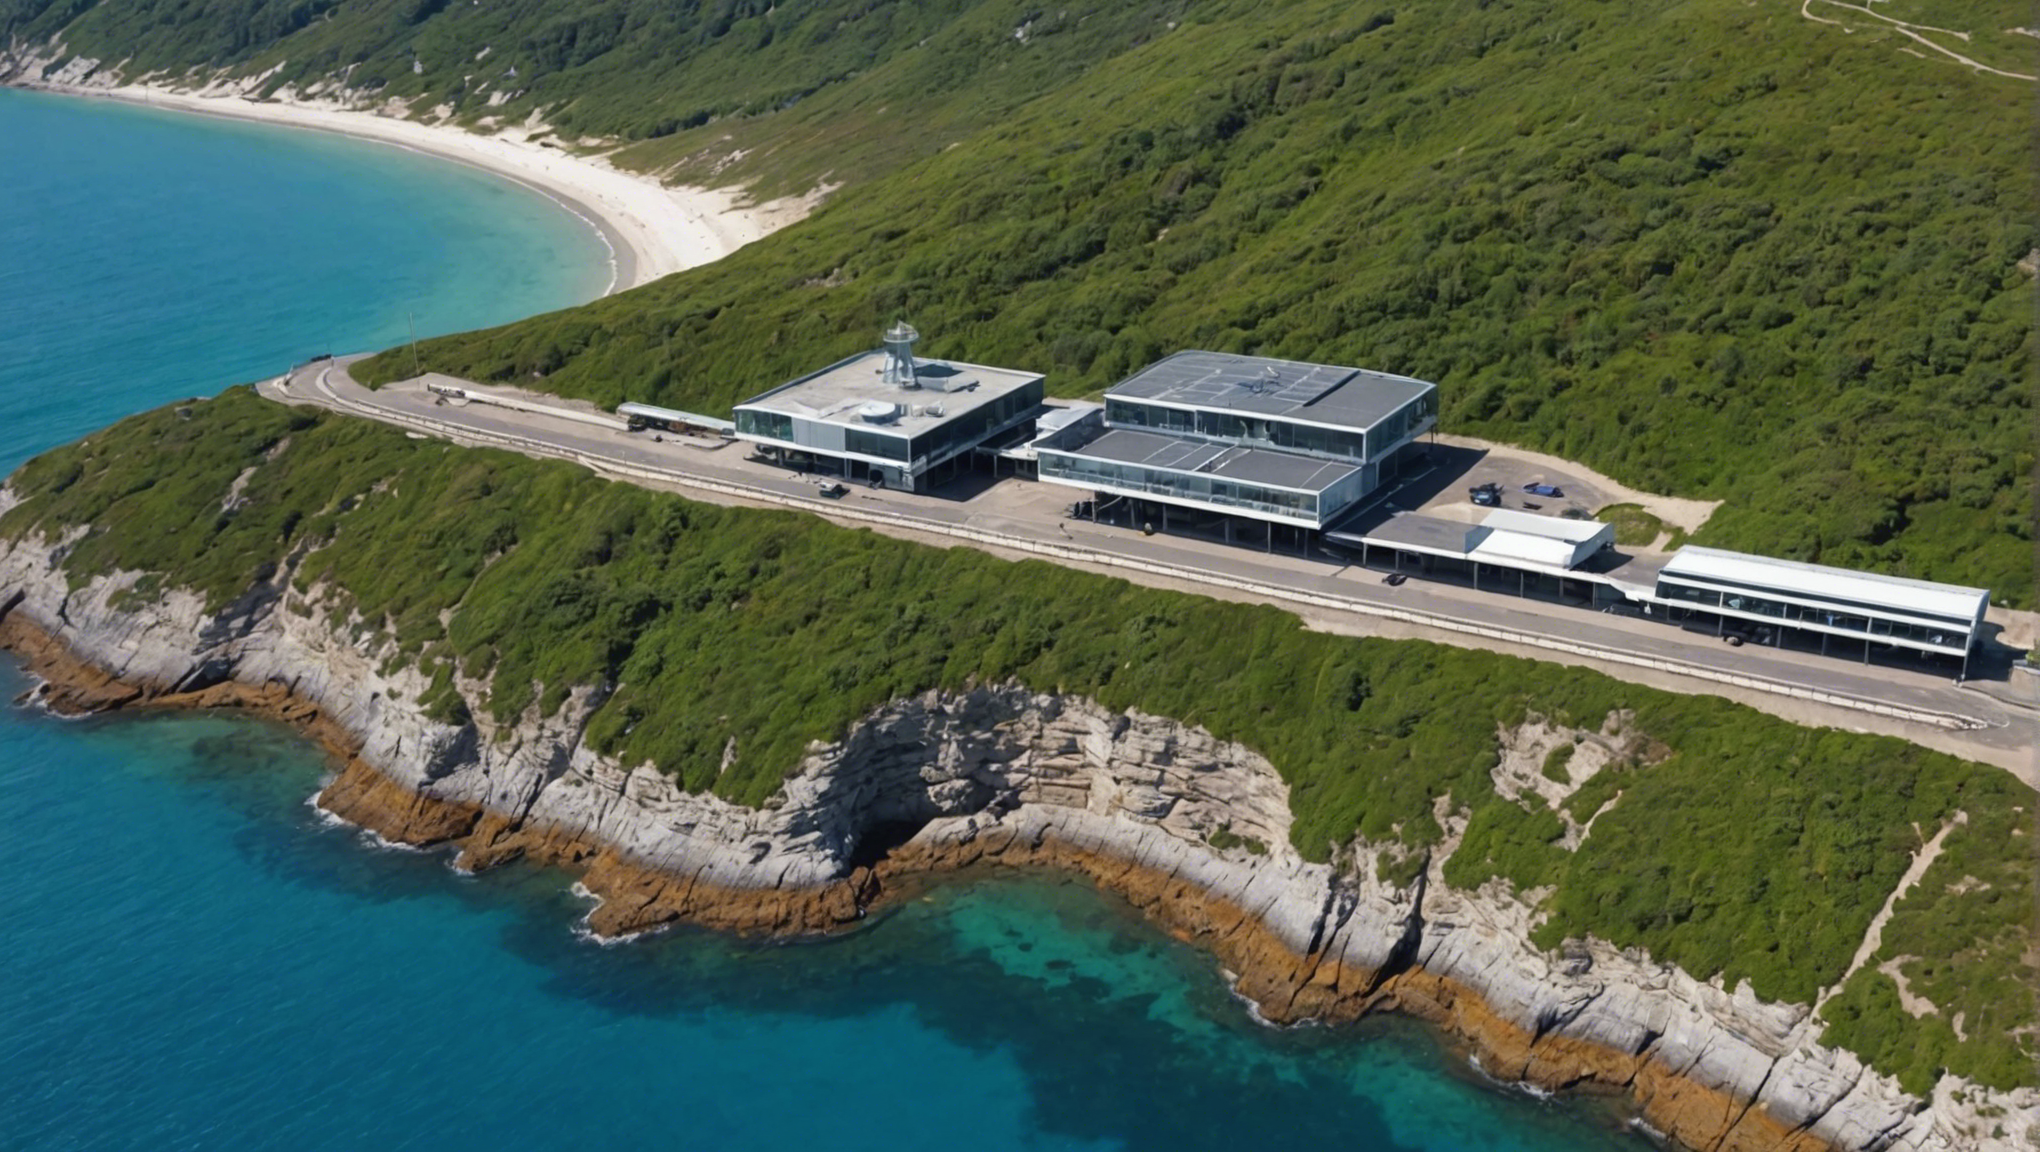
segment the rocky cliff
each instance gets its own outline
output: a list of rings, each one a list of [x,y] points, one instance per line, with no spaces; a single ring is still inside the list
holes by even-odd
[[[837,743],[814,747],[771,802],[755,810],[684,792],[650,766],[615,763],[582,743],[582,723],[597,701],[577,690],[559,712],[498,727],[482,713],[459,725],[434,721],[418,703],[429,684],[395,656],[380,632],[331,608],[334,598],[293,589],[288,565],[216,613],[187,591],[142,594],[136,573],[102,573],[74,586],[59,569],[66,541],[0,543],[0,637],[45,681],[37,695],[59,711],[169,705],[254,707],[295,723],[331,748],[342,766],[318,798],[322,807],[399,843],[452,845],[460,867],[482,868],[525,856],[575,867],[600,901],[589,927],[612,937],[684,920],[740,931],[810,934],[850,925],[905,876],[985,863],[1071,869],[1133,902],[1169,930],[1211,949],[1269,1021],[1344,1020],[1378,1009],[1410,1012],[1463,1036],[1490,1075],[1547,1087],[1595,1087],[1631,1094],[1644,1123],[1682,1144],[1701,1149],[2013,1149],[2040,1119],[2040,1093],[1991,1093],[1946,1076],[1930,1101],[1911,1097],[1849,1053],[1823,1047],[1808,1006],[1766,1003],[1598,941],[1570,941],[1553,956],[1529,944],[1535,909],[1499,883],[1466,893],[1439,878],[1449,841],[1406,884],[1379,874],[1374,848],[1356,843],[1329,865],[1304,861],[1290,845],[1287,786],[1260,755],[1164,717],[1109,712],[1094,703],[1000,685],[893,701]]]

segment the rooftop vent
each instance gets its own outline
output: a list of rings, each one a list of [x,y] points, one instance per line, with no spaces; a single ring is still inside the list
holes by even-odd
[[[868,423],[880,424],[893,422],[900,417],[900,406],[891,402],[871,401],[862,404],[856,410],[858,417]]]

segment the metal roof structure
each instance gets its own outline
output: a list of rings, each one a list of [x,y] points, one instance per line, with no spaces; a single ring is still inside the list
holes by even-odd
[[[1377,545],[1452,557],[1462,557],[1472,550],[1475,536],[1482,531],[1479,527],[1452,520],[1412,513],[1404,513],[1393,516],[1363,533],[1328,533],[1326,538],[1345,543]]]
[[[1563,540],[1505,530],[1491,530],[1468,552],[1468,558],[1479,562],[1512,567],[1527,566],[1569,571],[1575,563],[1575,546]]]
[[[1044,404],[1036,419],[1037,434],[1043,436],[1050,435],[1090,416],[1102,412],[1104,406],[1091,402],[1072,401],[1056,404]]]
[[[1231,410],[1308,423],[1363,430],[1370,428],[1436,386],[1427,382],[1375,371],[1209,351],[1182,351],[1162,359],[1107,390],[1107,397],[1144,400],[1176,407]]]
[[[918,388],[905,388],[884,380],[889,354],[885,351],[870,351],[853,356],[741,403],[738,408],[772,412],[817,422],[843,425],[892,436],[911,437],[937,428],[999,398],[1042,379],[1040,374],[951,361],[914,359],[913,372]]]
[[[1594,545],[1613,530],[1611,525],[1508,512],[1491,515],[1478,525],[1441,517],[1403,511],[1359,533],[1327,533],[1327,538],[1339,542],[1382,547],[1524,571],[1605,582],[1602,576],[1582,571],[1578,567],[1595,553]]]
[[[1079,448],[1061,450],[1071,454],[1160,469],[1217,476],[1246,483],[1301,492],[1320,493],[1359,470],[1357,466],[1271,451],[1223,445],[1134,430],[1118,429],[1109,431]]]
[[[1945,620],[1973,622],[1981,619],[1988,606],[1988,590],[1851,570],[1689,545],[1679,550],[1659,573],[1660,579],[1699,581],[1899,614],[1920,614]]]
[[[1506,509],[1493,509],[1482,518],[1483,525],[1495,530],[1541,537],[1574,545],[1589,542],[1605,535],[1612,539],[1612,525],[1590,520],[1576,520]]]
[[[688,425],[733,433],[735,426],[732,421],[693,413],[634,402],[625,402],[617,407],[617,414],[626,417],[637,417]]]

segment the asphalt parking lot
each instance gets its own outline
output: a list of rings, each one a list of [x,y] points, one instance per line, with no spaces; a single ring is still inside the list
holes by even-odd
[[[1373,506],[1384,511],[1417,511],[1448,518],[1475,522],[1487,509],[1471,502],[1468,489],[1492,482],[1501,489],[1501,507],[1548,515],[1589,516],[1612,501],[1591,479],[1498,449],[1435,444],[1427,447],[1427,463],[1420,463],[1386,489]],[[1525,483],[1551,484],[1563,491],[1560,497],[1539,496],[1524,491]]]

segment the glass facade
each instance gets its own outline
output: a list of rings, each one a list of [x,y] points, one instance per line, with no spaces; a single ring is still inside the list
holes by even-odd
[[[1829,604],[1796,602],[1732,587],[1703,587],[1661,577],[1657,586],[1657,598],[1682,606],[1778,621],[1786,625],[1815,627],[1961,651],[1967,647],[1971,622],[1898,620],[1864,611],[1862,606],[1840,601]]]
[[[1319,521],[1319,494],[1293,491],[1236,481],[1203,473],[1189,473],[1046,450],[1039,452],[1039,475],[1044,479],[1056,478],[1095,488],[1183,499],[1222,508],[1237,508],[1317,525]]]
[[[1427,420],[1435,418],[1437,410],[1437,393],[1433,391],[1426,393],[1411,404],[1391,414],[1369,431],[1378,448],[1385,449],[1424,427]]]
[[[900,464],[917,473],[979,445],[993,434],[1024,419],[1040,405],[1045,391],[1041,381],[1032,381],[910,439],[901,429],[822,421],[767,410],[738,408],[734,414],[738,435],[789,442],[820,456],[832,458],[857,457]],[[928,406],[944,404],[944,393],[916,393],[914,398]],[[947,402],[961,407],[961,397]]]
[[[1430,391],[1388,417],[1371,432],[1318,426],[1224,409],[1185,409],[1107,395],[1106,420],[1110,426],[1196,436],[1251,447],[1265,447],[1323,458],[1358,462],[1368,460],[1370,436],[1376,448],[1385,449],[1424,425],[1436,412],[1436,393]]]
[[[788,441],[792,440],[792,416],[783,414],[739,409],[734,414],[738,434]]]
[[[936,462],[981,443],[995,431],[1027,414],[1040,404],[1044,394],[1043,384],[1037,381],[989,402],[972,412],[912,439],[911,458],[918,462]]]
[[[861,429],[851,428],[846,430],[846,449],[849,453],[876,458],[903,462],[910,459],[910,444],[907,438]]]

